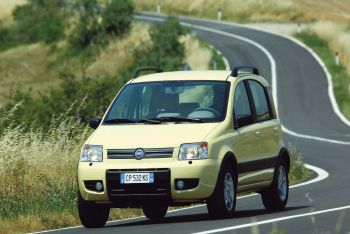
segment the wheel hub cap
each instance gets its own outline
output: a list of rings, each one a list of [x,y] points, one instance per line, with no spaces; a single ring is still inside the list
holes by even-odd
[[[234,189],[234,185],[232,176],[230,173],[226,173],[224,180],[224,197],[226,209],[229,211],[231,211],[233,207],[234,203],[234,193],[235,193]]]
[[[278,170],[278,192],[280,200],[283,201],[286,199],[287,193],[287,179],[285,171],[283,166],[280,166]]]

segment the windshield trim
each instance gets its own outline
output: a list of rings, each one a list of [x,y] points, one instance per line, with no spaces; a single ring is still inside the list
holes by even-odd
[[[231,82],[226,80],[227,81],[215,80],[180,80],[174,81],[162,80],[159,80],[155,81],[150,81],[142,82],[128,83],[123,86],[119,91],[113,101],[103,118],[102,123],[102,125],[125,125],[146,124],[151,124],[149,123],[136,123],[138,122],[132,123],[105,123],[107,116],[109,116],[111,111],[112,111],[113,107],[118,100],[118,96],[123,92],[126,87],[139,84],[157,83],[168,82],[207,82],[222,83],[226,85],[226,92],[224,96],[225,100],[224,102],[223,109],[222,118],[216,120],[206,119],[202,119],[202,122],[168,122],[166,123],[183,124],[193,124],[214,123],[218,123],[222,122],[226,119],[227,113],[227,109],[229,100],[229,96],[231,88]]]

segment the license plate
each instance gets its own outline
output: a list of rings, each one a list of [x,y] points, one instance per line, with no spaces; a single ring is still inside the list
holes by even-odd
[[[123,184],[129,184],[146,183],[154,183],[154,173],[121,173],[120,176],[120,183]]]

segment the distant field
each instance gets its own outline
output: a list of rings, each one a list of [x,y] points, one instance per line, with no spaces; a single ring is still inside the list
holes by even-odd
[[[210,18],[216,18],[216,13],[218,9],[222,9],[222,16],[224,20],[243,22],[297,22],[312,21],[321,19],[347,23],[350,22],[350,0],[329,0],[325,1],[321,0],[238,0],[194,0],[190,1],[186,0],[179,0],[175,1],[169,0],[133,0],[138,10],[155,11],[157,2],[160,2],[162,11],[166,13],[188,15]]]

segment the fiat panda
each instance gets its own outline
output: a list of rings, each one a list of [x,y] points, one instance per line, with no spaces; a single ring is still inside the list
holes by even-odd
[[[248,66],[234,67],[233,71],[185,71],[165,72],[157,68],[146,68],[137,70],[131,80],[120,90],[102,118],[95,117],[90,122],[90,126],[95,129],[82,148],[77,170],[78,186],[78,211],[82,224],[89,228],[101,227],[105,225],[111,208],[123,208],[138,207],[142,208],[145,216],[153,221],[164,217],[169,206],[173,206],[200,203],[206,203],[209,214],[215,217],[232,217],[235,210],[237,193],[257,192],[261,194],[263,204],[267,210],[280,210],[285,208],[288,198],[289,187],[288,176],[290,164],[289,154],[282,139],[281,122],[277,117],[268,82],[261,76],[256,68]],[[147,70],[147,75],[139,75]]]

